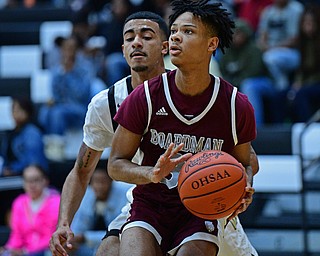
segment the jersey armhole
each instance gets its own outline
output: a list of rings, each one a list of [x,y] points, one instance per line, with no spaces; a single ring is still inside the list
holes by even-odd
[[[113,121],[115,120],[113,119],[116,114],[116,105],[114,96],[115,90],[114,91],[114,86],[113,86],[109,88],[108,93],[109,110],[110,110],[111,117],[113,129],[114,133],[118,125],[117,122]]]
[[[237,89],[238,88],[234,87],[233,88],[231,99],[231,120],[232,134],[234,142],[234,145],[237,145],[238,143],[237,133],[236,120],[236,101]]]
[[[151,119],[152,111],[152,107],[151,98],[149,90],[148,81],[146,81],[148,80],[144,81],[144,87],[146,98],[148,109],[148,120],[147,125],[145,129],[144,134],[146,134],[149,128],[149,126]]]

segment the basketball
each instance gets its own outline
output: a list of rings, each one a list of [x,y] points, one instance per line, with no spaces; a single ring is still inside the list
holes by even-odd
[[[232,156],[226,152],[211,150],[209,151],[203,151],[194,155],[187,160],[182,167],[178,179],[178,190],[180,198],[184,206],[193,214],[201,218],[211,220],[226,217],[233,213],[238,208],[245,193],[246,181],[246,176],[244,167]]]

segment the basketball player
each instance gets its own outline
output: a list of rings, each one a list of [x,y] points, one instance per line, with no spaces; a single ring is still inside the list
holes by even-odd
[[[91,162],[99,158],[104,148],[111,144],[111,140],[113,135],[113,130],[117,123],[112,123],[112,118],[115,114],[116,109],[116,105],[121,103],[128,94],[140,83],[146,79],[155,76],[154,72],[147,73],[149,66],[153,71],[154,67],[149,63],[154,63],[162,68],[157,69],[158,75],[164,72],[162,61],[162,56],[151,50],[147,45],[152,44],[153,40],[142,40],[142,44],[138,46],[145,55],[146,62],[144,64],[147,68],[145,72],[138,64],[137,59],[133,59],[128,56],[137,46],[135,46],[137,42],[126,42],[123,47],[129,52],[126,59],[131,67],[132,77],[128,77],[120,81],[113,87],[100,93],[95,97],[90,105],[85,126],[85,138],[92,136],[92,142],[85,139],[80,151],[76,164],[65,183],[64,189],[62,195],[63,199],[73,203],[77,200],[82,200],[82,197],[78,199],[74,198],[67,199],[71,195],[78,195],[74,190],[72,184],[77,185],[77,182],[87,184],[85,179],[90,179],[91,175],[90,170],[94,169],[95,163],[91,164]],[[59,226],[51,240],[51,248],[53,255],[62,255],[66,252],[61,247],[65,242],[70,246],[69,242],[73,235],[69,227],[72,221],[70,221],[63,227]],[[105,255],[107,250],[109,255],[118,255],[118,246],[119,240],[113,229],[112,235],[107,237],[102,243],[99,249],[98,255]],[[160,17],[155,16],[151,13],[138,13],[128,17],[126,23],[136,18],[139,23],[133,23],[134,27],[146,23],[145,21],[141,23],[141,19],[153,20],[155,23],[157,20],[161,31],[155,30],[154,33],[167,33],[164,21]],[[66,213],[68,206],[72,207],[72,204],[67,205],[61,201],[60,219],[67,219],[67,217],[63,217],[61,213]],[[253,150],[253,159],[252,163],[255,165],[254,170],[258,169],[256,156]],[[122,217],[123,221],[116,226],[119,230],[126,218],[126,211]],[[237,233],[237,237],[241,237],[248,241],[244,233],[239,232],[239,227]],[[134,36],[141,36],[141,31],[138,29],[132,31]],[[89,127],[103,127],[96,131],[94,135]],[[84,167],[81,163],[87,160],[89,159],[88,166]],[[88,172],[88,176],[79,175],[79,171],[84,173]],[[159,40],[165,40],[162,35]],[[85,144],[91,143],[91,148]],[[72,181],[75,177],[79,181]],[[100,143],[104,141],[105,147]],[[77,192],[81,190],[75,187]],[[101,149],[96,151],[92,148]],[[149,59],[155,61],[148,61]]]
[[[210,58],[219,46],[222,50],[230,46],[234,24],[220,4],[208,3],[208,0],[198,1],[172,1],[173,13],[170,17],[171,34],[169,41],[171,60],[178,70],[163,74],[148,81],[134,90],[121,105],[115,119],[119,124],[114,137],[108,168],[110,176],[115,179],[135,184],[129,220],[124,226],[121,234],[120,255],[163,255],[167,253],[174,255],[218,255],[218,223],[203,220],[194,216],[185,209],[180,201],[174,181],[177,175],[171,172],[175,167],[189,158],[191,154],[202,150],[213,149],[226,151],[236,157],[246,168],[247,180],[246,195],[241,206],[230,218],[244,211],[251,202],[254,190],[252,186],[253,173],[250,164],[250,142],[256,137],[253,109],[246,97],[221,78],[213,77],[208,73]],[[131,160],[139,148],[143,165],[135,165]]]
[[[124,33],[124,47],[128,53],[125,57],[131,69],[131,76],[125,78],[117,82],[114,86],[107,90],[102,91],[93,98],[88,108],[84,128],[84,138],[75,163],[64,184],[61,197],[59,219],[57,230],[52,236],[50,242],[50,248],[53,255],[68,255],[64,246],[71,250],[72,246],[71,241],[74,236],[70,228],[73,217],[79,206],[86,190],[87,186],[104,149],[110,146],[113,136],[116,123],[112,122],[112,118],[122,102],[133,89],[144,81],[165,72],[163,58],[168,50],[168,43],[167,39],[169,35],[167,25],[160,16],[150,12],[141,12],[132,15],[126,19]]]

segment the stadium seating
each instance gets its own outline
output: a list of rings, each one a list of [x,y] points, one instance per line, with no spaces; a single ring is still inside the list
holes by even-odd
[[[41,69],[42,65],[42,53],[41,49],[39,45],[18,45],[13,46],[0,46],[0,77],[4,78],[8,78],[12,77],[17,78],[30,77],[33,71]]]

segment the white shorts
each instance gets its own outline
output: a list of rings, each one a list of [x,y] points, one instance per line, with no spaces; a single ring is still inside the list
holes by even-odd
[[[218,256],[258,256],[257,252],[250,242],[239,220],[238,216],[229,221],[226,226],[226,218],[218,219],[219,231],[220,232],[218,236],[219,240],[219,251]]]

